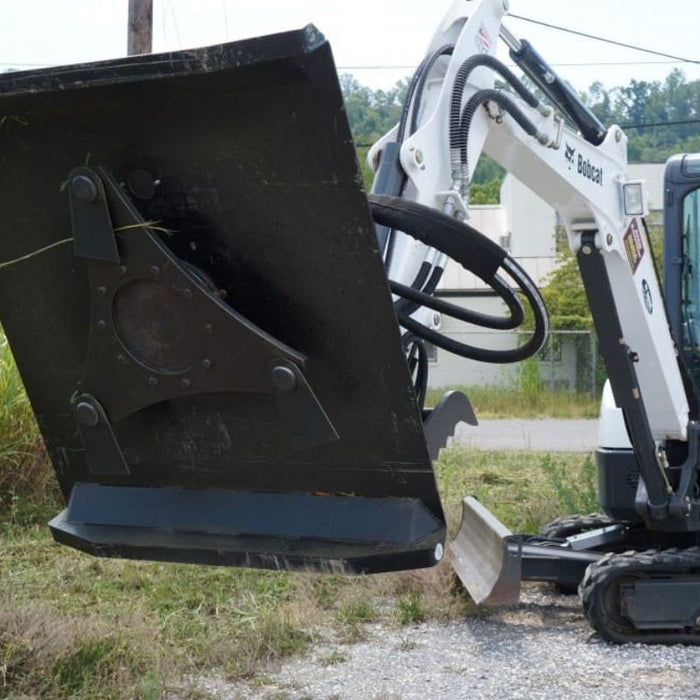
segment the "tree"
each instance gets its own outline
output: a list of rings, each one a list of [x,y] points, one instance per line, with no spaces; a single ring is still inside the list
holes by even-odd
[[[502,182],[502,178],[496,177],[490,181],[483,183],[474,182],[470,188],[470,203],[475,205],[492,204],[498,204],[500,201],[500,189]]]
[[[541,289],[541,293],[547,307],[552,330],[591,330],[593,326],[592,320],[576,258],[570,250],[566,250],[559,253],[559,263],[557,267],[548,277],[546,283]]]
[[[700,81],[687,82],[684,73],[674,68],[663,82],[657,81],[651,82],[632,79],[629,84],[606,91],[599,82],[594,83],[582,98],[605,125],[619,124],[624,127],[628,137],[628,157],[631,162],[663,162],[671,155],[678,152],[696,152],[700,147],[700,138],[695,120],[700,119]]]
[[[362,85],[350,74],[342,74],[340,78],[340,86],[344,97],[347,116],[356,144],[370,145],[391,129],[400,119],[407,88],[407,80],[399,81],[391,90],[374,90]]]

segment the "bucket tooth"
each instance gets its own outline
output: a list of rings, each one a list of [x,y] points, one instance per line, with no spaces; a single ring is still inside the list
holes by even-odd
[[[453,567],[472,598],[478,604],[494,606],[518,603],[520,593],[521,569],[521,556],[518,547],[508,546],[512,532],[483,506],[475,497],[464,497],[461,524],[457,534],[450,544]]]

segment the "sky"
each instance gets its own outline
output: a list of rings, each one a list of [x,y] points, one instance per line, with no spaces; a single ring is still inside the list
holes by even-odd
[[[301,27],[313,22],[330,40],[339,73],[349,72],[369,88],[390,88],[420,62],[437,26],[454,0],[230,0],[154,0],[154,52],[206,45]],[[674,67],[682,68],[688,80],[700,79],[700,0],[510,0],[510,13],[689,59],[696,63],[682,63],[545,28],[508,16],[503,22],[515,36],[528,39],[556,70],[576,88],[584,91],[596,80],[608,88],[625,85],[631,80],[663,80]],[[21,69],[121,57],[126,53],[127,0],[0,0],[0,71],[12,68]]]

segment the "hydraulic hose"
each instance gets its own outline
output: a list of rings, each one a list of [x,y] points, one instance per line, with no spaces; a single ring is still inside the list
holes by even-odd
[[[468,57],[458,69],[452,89],[449,117],[449,135],[452,171],[454,179],[464,181],[464,177],[462,173],[460,154],[464,147],[467,136],[462,129],[462,100],[467,81],[471,73],[478,67],[489,67],[502,77],[529,106],[538,109],[542,107],[539,100],[519,79],[511,70],[495,57],[487,54],[480,54]]]
[[[450,149],[460,149],[462,100],[467,80],[474,69],[481,66],[491,68],[505,79],[528,105],[534,108],[539,107],[540,103],[538,99],[517,77],[509,68],[493,56],[486,54],[478,54],[470,57],[463,62],[456,75],[452,91],[449,118]]]
[[[524,319],[524,309],[520,300],[511,288],[505,282],[501,276],[495,275],[492,281],[492,287],[508,307],[509,315],[504,317],[485,314],[469,309],[463,308],[411,287],[390,280],[390,286],[392,293],[416,302],[414,310],[422,306],[450,316],[458,320],[487,328],[499,330],[511,330],[521,325]],[[395,307],[400,316],[411,315],[398,307]]]
[[[400,146],[405,138],[410,114],[411,120],[409,135],[413,134],[417,127],[417,121],[426,81],[438,59],[443,56],[453,54],[454,44],[446,44],[424,58],[416,70],[408,87],[397,132],[395,151],[396,166],[401,169],[399,160]],[[395,245],[395,232],[392,228],[386,231],[385,262],[386,269],[390,269]],[[377,194],[388,194],[402,196],[404,192],[407,180],[405,173],[401,170],[402,175],[397,183],[395,191],[378,191]],[[429,293],[433,291],[423,287],[425,280],[417,280],[411,285],[415,288],[422,288]],[[439,279],[434,283],[436,287]]]
[[[409,114],[411,114],[411,125],[409,131],[409,135],[415,132],[417,125],[417,119],[426,81],[432,69],[439,58],[445,55],[451,55],[454,49],[454,44],[446,44],[424,58],[416,70],[409,85],[404,103],[397,133],[397,142],[402,143],[405,137]]]
[[[518,269],[512,269],[514,280],[521,283],[521,290],[533,311],[535,318],[535,329],[530,339],[524,345],[508,350],[495,350],[467,345],[427,327],[408,316],[399,316],[399,322],[408,330],[416,334],[424,340],[452,353],[465,358],[495,364],[505,364],[520,361],[530,357],[540,350],[546,339],[548,331],[548,320],[544,303],[535,286],[531,282],[522,268],[511,258],[507,258],[504,262],[504,268],[513,267]],[[530,283],[526,283],[526,278]]]
[[[459,129],[460,134],[459,145],[459,168],[453,171],[453,178],[457,181],[462,183],[460,189],[466,191],[469,179],[468,150],[468,135],[474,115],[481,106],[488,102],[495,102],[515,120],[527,134],[536,138],[541,142],[546,142],[546,136],[541,134],[535,125],[509,97],[500,91],[493,89],[485,89],[474,94],[467,102],[462,113]]]
[[[410,136],[418,129],[418,117],[425,86],[426,82],[435,63],[441,56],[452,55],[454,48],[454,44],[443,46],[431,55],[426,65],[426,68],[419,77],[417,89],[411,116],[411,123],[409,133]]]
[[[403,349],[406,354],[409,370],[413,378],[417,402],[421,410],[424,408],[427,391],[428,369],[428,356],[424,341],[418,336],[412,333],[407,333],[402,338]]]
[[[397,312],[400,324],[419,337],[459,356],[491,363],[506,363],[518,361],[531,356],[541,348],[547,336],[548,320],[544,302],[535,284],[515,260],[499,246],[471,226],[430,208],[401,198],[370,194],[369,201],[375,222],[393,227],[442,252],[482,279],[505,300],[511,315],[497,320],[497,325],[489,325],[495,318],[463,309],[442,300],[432,298],[427,304],[419,291],[391,281],[392,290],[422,304],[456,318],[488,327],[506,329],[513,328],[512,322],[522,314],[522,306],[519,310],[516,304],[508,302],[508,295],[516,295],[499,275],[499,270],[503,270],[519,287],[533,313],[535,324],[533,335],[524,345],[510,350],[495,350],[472,346],[454,340],[417,322],[408,314]],[[478,322],[487,320],[487,325]]]

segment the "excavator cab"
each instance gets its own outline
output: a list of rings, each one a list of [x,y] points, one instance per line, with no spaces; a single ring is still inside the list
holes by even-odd
[[[197,50],[3,75],[0,79],[0,157],[2,164],[0,260],[0,315],[68,507],[49,523],[55,539],[96,555],[269,568],[361,573],[431,566],[443,557],[445,521],[390,293],[328,43],[314,27]]]
[[[700,396],[700,290],[698,286],[698,270],[700,266],[700,154],[685,154],[672,157],[665,166],[664,188],[666,195],[666,205],[664,211],[664,285],[670,324],[692,381],[696,394]]]

